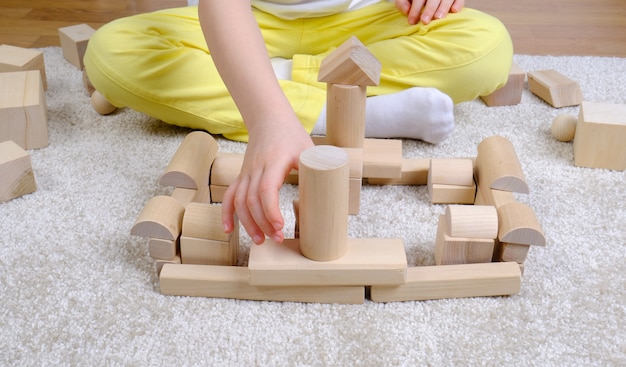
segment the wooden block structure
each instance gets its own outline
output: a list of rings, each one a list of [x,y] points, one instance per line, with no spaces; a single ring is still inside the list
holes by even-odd
[[[574,139],[574,165],[580,167],[600,168],[621,171],[626,170],[626,104],[620,104],[589,102],[584,101],[581,106]]]
[[[24,149],[38,149],[48,146],[48,119],[46,98],[39,70],[8,72],[0,73],[0,141],[12,140]]]
[[[515,63],[513,62],[510,69],[507,82],[500,88],[489,95],[480,97],[486,105],[490,107],[499,106],[506,106],[519,104],[521,102],[526,76],[526,72]]]
[[[369,286],[372,301],[383,302],[463,297],[512,295],[519,292],[521,284],[520,246],[527,242],[538,242],[539,225],[528,217],[528,210],[507,203],[517,204],[511,193],[501,189],[519,188],[520,175],[510,163],[501,168],[499,161],[484,157],[480,171],[487,182],[487,195],[479,191],[480,198],[487,196],[488,206],[468,205],[449,206],[440,221],[435,258],[451,258],[436,266],[408,267],[402,239],[349,238],[347,228],[352,184],[358,176],[359,192],[362,177],[380,184],[438,184],[473,188],[475,195],[474,166],[472,159],[443,161],[429,159],[402,159],[402,141],[365,139],[361,148],[326,145],[327,138],[316,138],[316,146],[302,153],[299,171],[291,174],[287,181],[299,184],[299,198],[294,201],[296,239],[287,238],[280,244],[268,238],[263,245],[251,245],[246,267],[239,266],[233,250],[238,245],[236,233],[230,237],[221,230],[221,209],[215,202],[238,176],[243,162],[243,155],[219,153],[207,133],[193,132],[206,135],[193,137],[203,143],[189,144],[186,136],[159,183],[177,187],[171,196],[157,197],[162,210],[169,214],[157,213],[157,206],[149,201],[130,234],[149,236],[151,243],[150,254],[164,259],[155,259],[162,294],[259,300],[357,304],[363,303]],[[348,72],[357,58],[344,57],[360,50],[353,43],[342,50],[344,56],[334,59],[341,71],[328,73],[319,79],[335,81],[339,77],[359,78]],[[509,242],[497,248],[505,254],[494,260],[494,247],[500,238]],[[499,190],[506,194],[490,194]],[[504,218],[500,224],[500,209]],[[202,157],[193,161],[190,157]]]
[[[79,24],[60,28],[58,30],[63,55],[68,61],[81,70],[84,69],[83,59],[87,46],[89,40],[95,31],[93,28],[86,24]]]
[[[43,89],[47,90],[47,79],[45,69],[45,65],[43,52],[33,49],[20,47],[4,44],[0,45],[0,72],[11,72],[20,71],[39,70],[42,81]]]
[[[37,187],[31,161],[30,155],[14,142],[10,140],[8,141],[0,142],[0,203],[8,201],[21,196],[35,192]]]
[[[577,83],[559,72],[554,70],[539,70],[537,71],[532,71],[528,73],[528,86],[530,91],[551,105],[556,108],[580,105],[583,98],[581,90]]]
[[[451,159],[439,158],[437,159],[431,159],[427,179],[428,189],[432,204],[473,204],[475,199],[476,191],[476,186],[474,180],[474,171],[472,159]]]

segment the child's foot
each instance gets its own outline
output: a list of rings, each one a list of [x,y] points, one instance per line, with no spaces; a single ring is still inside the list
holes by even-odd
[[[365,136],[369,138],[408,138],[425,141],[434,144],[441,142],[450,136],[454,126],[453,103],[450,97],[434,88],[415,87],[396,93],[371,97],[366,100],[366,121]],[[312,132],[316,135],[324,135],[326,131],[326,109],[324,108]]]

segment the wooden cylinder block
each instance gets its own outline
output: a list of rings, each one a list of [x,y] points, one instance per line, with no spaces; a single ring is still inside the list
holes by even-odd
[[[321,145],[306,150],[300,155],[299,170],[299,198],[300,202],[299,219],[300,247],[303,255],[313,260],[320,261],[328,261],[337,259],[343,256],[347,250],[349,202],[349,161],[348,154],[343,150],[335,146]]]
[[[212,163],[216,156],[218,149],[218,145],[214,138],[208,133],[201,131],[195,131],[188,134],[182,142],[159,181],[160,185],[179,187],[191,189],[199,189],[200,187],[209,185],[209,176]]]
[[[366,86],[359,86],[336,84],[328,84],[327,89],[327,138],[326,143],[330,145],[349,148],[362,148],[364,143],[365,133]]]
[[[526,180],[516,153],[512,144],[507,138],[500,136],[494,136],[484,139],[478,146],[478,153],[476,161],[478,174],[478,184],[482,186],[486,185],[491,188],[501,190],[524,193],[529,194],[529,189]]]
[[[541,226],[533,210],[525,204],[518,202],[511,202],[498,208],[499,226],[499,232],[498,237],[501,242],[506,243],[544,246],[546,242]]]
[[[450,236],[454,237],[477,238],[493,239],[497,238],[498,232],[498,214],[495,206],[483,205],[449,205],[446,209],[446,218]]]
[[[182,221],[185,208],[178,200],[166,195],[159,195],[150,199],[144,207],[131,230],[131,235],[147,237],[168,240],[176,240],[181,233]]]

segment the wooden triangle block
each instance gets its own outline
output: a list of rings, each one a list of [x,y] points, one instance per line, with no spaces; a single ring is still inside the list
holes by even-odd
[[[381,63],[370,52],[357,38],[353,36],[337,48],[322,61],[318,77],[318,81],[334,84],[339,84],[365,86],[375,86],[379,84],[380,80]]]

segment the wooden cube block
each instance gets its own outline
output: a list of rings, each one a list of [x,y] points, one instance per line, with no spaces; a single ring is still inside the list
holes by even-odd
[[[39,70],[34,70],[28,71],[8,72],[0,73],[0,141],[12,140],[24,149],[36,149],[46,147],[48,143],[48,123],[46,99]]]
[[[402,170],[402,140],[392,139],[365,139],[363,147],[363,178],[401,178]]]
[[[249,264],[251,285],[276,286],[307,286],[382,285],[395,285],[404,283],[407,263],[403,241],[399,239],[353,239],[349,238],[346,255],[336,260],[321,262],[308,259],[301,254],[298,239],[286,239],[281,245],[269,239],[259,246],[252,246],[250,250]]]
[[[191,265],[181,265],[165,265],[160,274],[160,288],[162,294],[184,296],[195,296],[215,298],[293,302],[333,303],[338,304],[360,304],[364,303],[365,292],[364,287],[344,286],[331,287],[321,286],[301,287],[297,286],[275,287],[249,285],[250,276],[248,268],[231,266]]]
[[[86,24],[72,25],[74,26],[63,27],[58,29],[61,47],[62,47],[63,56],[71,63],[81,70],[84,68],[83,59],[87,46],[89,40],[95,31],[93,28]]]
[[[237,251],[234,251],[235,247],[231,246],[231,242],[204,239],[180,236],[180,248],[181,260],[183,264],[217,265],[232,266],[237,264]]]
[[[428,184],[438,184],[462,186],[474,186],[474,171],[472,159],[431,159],[428,177]]]
[[[47,90],[47,82],[43,52],[33,49],[18,47],[4,44],[0,46],[0,72],[28,71],[29,70],[39,70],[44,90]]]
[[[494,250],[495,240],[490,238],[477,238],[455,237],[450,236],[446,218],[440,215],[437,231],[437,237],[435,243],[434,255],[436,265],[466,264],[491,262]]]
[[[593,103],[584,101],[581,107],[574,140],[574,164],[581,167],[602,168],[613,170],[622,171],[626,169],[626,104]]]
[[[30,155],[14,142],[9,140],[9,141],[0,142],[0,202],[4,202],[36,191],[36,183],[30,157]]]
[[[511,295],[519,293],[521,286],[521,275],[520,266],[514,262],[488,262],[490,263],[435,266],[411,267],[407,269],[407,280],[404,285],[396,286],[371,286],[371,299],[375,302],[390,302],[420,300],[433,300],[437,299],[494,296]]]
[[[564,75],[554,70],[541,70],[528,72],[528,86],[530,91],[554,107],[558,108],[568,106],[573,106],[581,104],[582,100],[582,93],[578,84]]]
[[[491,107],[498,106],[502,106],[515,105],[521,102],[526,74],[524,70],[519,67],[516,63],[512,63],[506,84],[489,95],[480,97],[486,105]]]

